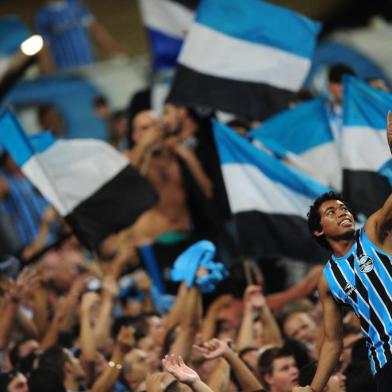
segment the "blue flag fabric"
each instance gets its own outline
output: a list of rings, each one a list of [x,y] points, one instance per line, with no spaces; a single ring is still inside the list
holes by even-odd
[[[157,197],[150,183],[138,173],[120,153],[107,143],[94,139],[56,140],[47,133],[30,137],[26,134],[14,115],[6,110],[0,117],[0,145],[6,149],[30,181],[67,221],[84,244],[91,249],[97,249],[103,240],[109,235],[129,226],[145,211],[153,206],[157,202]]]
[[[315,198],[331,189],[288,166],[276,158],[256,148],[247,140],[239,136],[225,125],[214,122],[214,133],[221,162],[221,166],[230,206],[237,225],[239,241],[245,255],[256,257],[278,257],[283,255],[304,260],[315,261],[326,255],[311,237],[306,224],[306,213]]]
[[[139,0],[140,9],[150,43],[151,53],[153,60],[153,68],[157,72],[175,68],[177,62],[177,58],[194,15],[195,10],[198,0],[191,1],[169,0]]]
[[[368,216],[381,207],[391,191],[390,183],[392,179],[391,174],[391,153],[386,138],[386,118],[388,111],[392,109],[392,95],[380,90],[371,87],[362,81],[353,77],[346,77],[344,81],[343,120],[342,144],[343,188],[346,197],[352,206],[356,214],[361,214]]]
[[[341,178],[339,174],[341,170],[338,153],[338,149],[334,141],[326,112],[325,103],[323,99],[317,98],[280,113],[263,122],[260,127],[251,131],[250,136],[255,139],[281,159],[285,159],[285,162],[317,180],[337,190],[341,191]]]
[[[263,119],[285,108],[293,95],[301,88],[310,68],[320,24],[290,10],[263,1],[255,0],[240,1],[236,0],[201,0],[194,22],[191,27],[180,53],[176,75],[169,99],[174,102],[192,105],[200,105],[244,116],[251,119]]]

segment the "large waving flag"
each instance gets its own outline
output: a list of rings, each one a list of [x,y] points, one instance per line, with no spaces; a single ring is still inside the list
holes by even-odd
[[[254,257],[268,257],[285,255],[293,258],[310,261],[320,261],[327,255],[312,238],[308,230],[306,220],[306,214],[315,197],[330,190],[326,187],[283,163],[279,160],[258,149],[247,140],[239,136],[225,125],[215,122],[214,127],[214,132],[221,162],[221,166],[230,206],[236,222],[241,247],[246,255]]]
[[[9,112],[5,112],[0,118],[0,143],[9,153],[24,173],[42,194],[68,222],[82,242],[91,249],[97,249],[100,243],[110,234],[129,226],[146,210],[152,207],[157,202],[157,197],[151,185],[132,167],[128,163],[127,159],[106,143],[95,139],[55,140],[47,133],[31,138],[27,136],[14,116]]]
[[[386,137],[386,118],[388,111],[392,109],[392,95],[377,89],[372,88],[365,83],[353,77],[348,77],[344,80],[343,113],[342,154],[343,178],[343,190],[355,213],[368,216],[381,207],[391,192],[390,180],[392,182],[391,167],[392,169],[391,154]]]
[[[342,186],[341,167],[337,148],[330,127],[326,111],[324,99],[318,98],[302,104],[278,114],[265,121],[260,127],[250,132],[250,136],[254,138],[278,157],[290,165],[328,186],[340,191],[342,190]]]
[[[250,119],[263,119],[272,114],[285,108],[292,95],[300,89],[308,73],[320,25],[292,11],[260,0],[202,0],[179,57],[177,71],[169,99],[175,103],[204,106],[248,117]]]
[[[139,0],[139,5],[141,12],[143,21],[147,31],[152,53],[154,70],[159,71],[167,69],[172,69],[176,66],[177,60],[184,38],[188,31],[193,19],[198,0]]]

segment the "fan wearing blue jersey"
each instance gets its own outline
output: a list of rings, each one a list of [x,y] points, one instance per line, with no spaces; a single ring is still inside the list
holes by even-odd
[[[318,285],[318,289],[324,312],[324,339],[321,349],[317,371],[310,386],[293,388],[293,392],[322,392],[338,361],[342,348],[342,305],[349,305],[360,320],[362,332],[366,340],[371,369],[377,384],[377,392],[392,391],[392,196],[388,197],[382,208],[378,210],[369,217],[362,229],[356,230],[353,216],[341,196],[331,192],[318,197],[310,208],[308,215],[308,223],[311,233],[320,244],[331,251],[332,255],[326,264]],[[387,119],[387,138],[390,149],[392,150],[392,113],[389,111]]]
[[[113,54],[117,53],[126,54],[126,48],[116,42],[110,34],[84,5],[82,0],[47,0],[45,5],[39,10],[36,16],[36,24],[38,32],[44,37],[46,45],[43,51],[44,59],[42,64],[46,71],[52,71],[53,69],[63,69],[85,65],[93,63],[95,59],[91,37],[95,40],[99,47],[107,53]]]

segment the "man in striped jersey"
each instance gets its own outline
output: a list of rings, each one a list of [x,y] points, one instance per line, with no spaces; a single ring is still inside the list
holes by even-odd
[[[332,255],[325,265],[324,273],[319,282],[318,289],[324,312],[324,329],[325,335],[320,354],[320,358],[316,374],[310,386],[294,388],[293,392],[321,392],[325,386],[335,367],[342,350],[342,305],[349,305],[360,319],[362,332],[366,340],[371,369],[377,383],[378,392],[391,391],[392,385],[392,195],[388,198],[382,208],[371,215],[362,229],[356,231],[353,216],[340,196],[331,192],[319,197],[310,208],[308,215],[308,224],[313,235],[320,244],[332,251]],[[389,111],[387,121],[387,137],[389,146],[392,152],[392,113]]]

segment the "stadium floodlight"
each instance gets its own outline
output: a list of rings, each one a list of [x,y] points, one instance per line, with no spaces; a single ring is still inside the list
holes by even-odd
[[[33,35],[21,43],[20,48],[20,49],[25,55],[29,56],[33,56],[40,52],[43,47],[44,43],[43,38],[39,35]]]
[[[23,76],[26,71],[32,64],[36,62],[39,53],[42,49],[44,45],[43,38],[39,35],[33,35],[21,43],[20,48],[12,56],[9,62],[8,67],[0,76],[0,103],[5,96]]]

